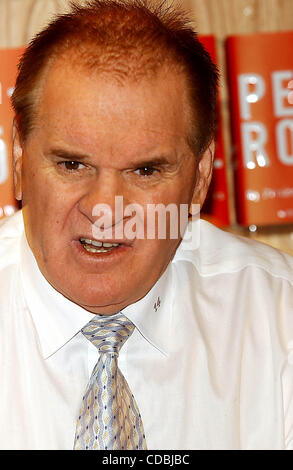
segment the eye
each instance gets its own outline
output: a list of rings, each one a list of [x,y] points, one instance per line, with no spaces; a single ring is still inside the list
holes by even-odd
[[[70,171],[77,171],[81,169],[80,166],[80,164],[82,168],[83,167],[85,166],[83,164],[78,162],[79,161],[62,161],[64,162],[59,162],[58,165],[62,166],[65,170]]]
[[[136,169],[134,172],[140,176],[146,176],[144,177],[153,176],[158,170],[152,167],[143,167]]]

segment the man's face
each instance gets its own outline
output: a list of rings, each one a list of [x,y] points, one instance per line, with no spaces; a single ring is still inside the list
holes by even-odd
[[[25,226],[27,238],[42,273],[55,289],[74,302],[92,312],[108,314],[116,312],[143,297],[160,277],[173,256],[180,239],[149,239],[117,240],[114,235],[103,242],[120,243],[117,247],[101,248],[98,253],[92,252],[95,247],[85,246],[81,239],[94,239],[92,228],[97,217],[93,215],[93,208],[98,204],[107,204],[113,211],[110,225],[114,229],[117,224],[124,225],[130,220],[129,214],[115,219],[115,196],[123,196],[124,207],[132,203],[139,204],[146,213],[147,204],[188,204],[201,201],[197,189],[199,182],[196,159],[187,144],[188,125],[187,120],[188,111],[184,89],[184,77],[163,70],[160,75],[135,84],[129,82],[119,85],[109,78],[72,70],[65,62],[53,65],[46,79],[37,111],[36,125],[23,146],[16,135],[14,146],[16,193],[23,199]]]

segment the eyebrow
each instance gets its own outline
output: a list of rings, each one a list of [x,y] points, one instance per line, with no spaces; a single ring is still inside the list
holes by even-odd
[[[132,161],[127,163],[127,166],[133,168],[140,168],[154,166],[169,166],[173,164],[167,158],[162,156],[143,160],[144,161]],[[82,161],[88,159],[89,155],[73,151],[69,151],[59,148],[52,148],[48,153],[49,155],[53,155],[57,157],[65,160],[74,161]]]
[[[129,167],[133,167],[140,168],[154,166],[164,166],[171,165],[171,163],[167,158],[162,156],[163,157],[159,157],[151,158],[146,160],[133,162],[129,162],[128,165]]]
[[[69,160],[74,161],[76,160],[81,161],[86,159],[90,157],[89,156],[85,154],[79,153],[80,152],[67,151],[63,149],[58,148],[54,148],[49,150],[48,154],[56,156],[65,160]]]

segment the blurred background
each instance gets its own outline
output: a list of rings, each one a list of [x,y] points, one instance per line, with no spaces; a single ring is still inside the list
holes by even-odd
[[[213,184],[202,215],[225,230],[259,240],[281,249],[293,255],[293,97],[290,104],[290,81],[293,77],[293,0],[181,0],[180,4],[192,14],[195,28],[203,42],[218,64],[221,74],[219,106],[219,127]],[[70,0],[0,0],[0,218],[7,216],[18,208],[12,194],[11,157],[11,128],[12,114],[9,101],[14,82],[17,62],[23,49],[34,35],[47,24],[55,14],[68,11]]]

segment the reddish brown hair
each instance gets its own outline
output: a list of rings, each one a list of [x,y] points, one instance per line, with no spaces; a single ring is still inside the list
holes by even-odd
[[[165,64],[184,72],[187,78],[193,113],[190,140],[197,155],[201,154],[213,137],[216,125],[216,100],[218,77],[217,68],[200,42],[184,13],[180,9],[167,7],[165,1],[155,7],[145,0],[90,0],[83,6],[72,4],[70,13],[58,16],[32,40],[21,59],[15,88],[12,98],[17,123],[22,139],[25,140],[34,125],[35,109],[41,89],[40,83],[45,76],[45,71],[54,60],[61,57],[69,58],[73,67],[77,65],[102,72],[109,73],[114,79],[122,81],[126,78],[136,80],[155,72]]]

